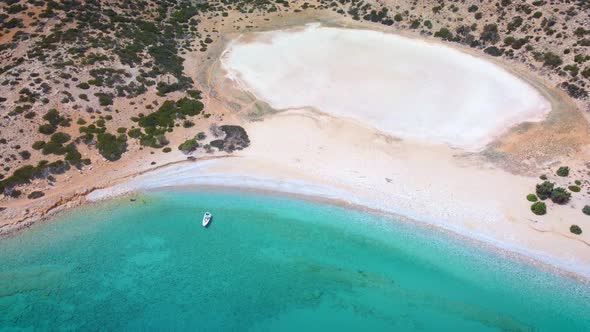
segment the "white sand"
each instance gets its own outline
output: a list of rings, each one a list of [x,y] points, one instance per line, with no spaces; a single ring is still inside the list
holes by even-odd
[[[241,86],[277,109],[313,107],[323,112],[359,120],[397,137],[442,143],[474,151],[479,150],[514,124],[524,121],[539,121],[550,111],[550,105],[537,91],[496,65],[445,46],[374,31],[323,27],[313,24],[297,30],[259,33],[253,38],[235,40],[222,57],[222,66]]]

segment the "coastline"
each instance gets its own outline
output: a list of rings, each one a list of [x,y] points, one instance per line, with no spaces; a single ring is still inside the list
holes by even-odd
[[[294,194],[317,199],[324,199],[383,212],[451,232],[465,238],[489,245],[494,249],[515,253],[563,271],[568,271],[586,280],[590,277],[590,269],[576,269],[575,265],[589,266],[590,258],[587,252],[588,238],[586,233],[580,238],[572,238],[559,223],[572,215],[563,209],[551,212],[551,216],[539,217],[532,215],[524,198],[525,194],[534,189],[535,178],[510,174],[487,156],[468,154],[464,151],[445,147],[427,147],[388,136],[349,120],[339,119],[312,110],[288,110],[266,117],[260,122],[247,122],[248,133],[261,136],[253,141],[255,146],[233,156],[217,155],[203,159],[226,159],[217,170],[208,174],[194,172],[167,183],[155,183],[153,188],[178,186],[174,181],[201,180],[200,186],[207,185],[244,188]],[[198,165],[197,170],[208,162],[187,162],[181,153],[175,151],[168,156],[157,156],[158,163],[164,166],[134,168],[134,155],[123,162],[123,169],[105,179],[97,175],[92,177],[98,182],[90,187],[91,180],[78,187],[79,192],[73,193],[72,187],[61,190],[59,201],[31,217],[22,217],[19,222],[0,227],[0,235],[12,233],[40,220],[50,218],[58,211],[96,200],[100,192],[114,191],[108,197],[115,197],[141,188],[117,191],[121,187],[142,179],[143,175],[154,175],[171,167],[183,168],[187,165]],[[292,121],[307,121],[306,128],[313,133],[326,130],[333,134],[345,128],[362,136],[360,146],[355,135],[333,138],[329,134],[302,138],[303,144],[280,136],[288,126],[281,118]],[[512,231],[522,237],[532,236],[536,242],[542,236],[541,231],[553,239],[564,241],[557,244],[546,241],[543,245],[546,251],[539,251],[523,242],[518,243],[502,241],[502,236],[513,237]],[[224,93],[206,97],[222,103],[211,108],[216,112],[232,109],[224,104],[235,91]],[[260,162],[268,164],[277,182],[272,186],[261,178]],[[547,123],[555,125],[556,105],[565,101],[547,98],[553,106],[547,121],[533,126],[542,130]],[[414,163],[382,163],[374,167],[363,165],[371,157],[381,159],[386,157],[393,162],[410,158]],[[350,145],[358,145],[359,155],[346,170],[340,170],[343,159],[348,162]],[[429,175],[425,168],[441,161],[447,162],[450,167],[437,175]],[[518,128],[512,128],[509,133],[499,138],[498,144],[507,141],[516,146],[526,140],[527,136],[511,142],[511,134],[519,135]],[[569,109],[571,104],[563,105],[570,122],[583,117],[581,110]],[[436,220],[435,213],[420,215],[419,211],[443,204],[437,212],[441,218]],[[553,88],[542,89],[520,76],[546,97],[546,93],[555,92]],[[498,202],[494,201],[496,195],[505,195],[502,184],[512,191]],[[483,231],[499,225],[504,230],[487,235]],[[244,160],[250,165],[239,174],[240,160]],[[447,177],[457,182],[457,186],[445,188],[451,182],[443,182]],[[490,184],[496,188],[488,193],[479,193]],[[490,210],[477,205],[492,200]],[[393,188],[385,188],[381,182],[388,179]],[[411,182],[411,177],[424,178],[429,181]],[[562,254],[575,246],[571,258]],[[561,247],[561,258],[550,256]],[[484,180],[478,178],[496,173],[495,178]],[[501,62],[501,67],[510,71],[510,64]],[[457,44],[443,44],[464,51]],[[282,151],[284,146],[295,147],[292,151]],[[333,146],[339,150],[337,154],[329,154]],[[376,143],[379,147],[373,151],[366,150]],[[529,147],[539,143],[534,141],[524,144]],[[510,151],[510,155],[519,155],[518,151]],[[381,177],[367,180],[368,175]],[[536,171],[542,167],[535,165],[532,169]],[[278,143],[274,141],[277,135],[281,138]],[[306,191],[297,193],[302,186]],[[425,39],[439,44],[438,40]],[[490,149],[498,148],[493,143]],[[583,242],[582,251],[578,242]],[[411,193],[402,198],[404,192]],[[413,167],[418,170],[404,170]],[[377,192],[374,198],[369,194]],[[336,169],[341,173],[333,174]]]
[[[313,184],[301,180],[291,179],[276,179],[251,176],[244,174],[233,174],[205,173],[207,168],[214,165],[218,160],[211,160],[195,163],[185,162],[163,167],[159,170],[178,172],[192,172],[199,171],[202,176],[190,178],[190,183],[186,183],[186,178],[168,178],[160,176],[160,182],[150,182],[145,179],[139,178],[108,188],[95,190],[86,197],[90,203],[153,190],[197,189],[210,190],[220,189],[227,190],[249,191],[290,196],[313,201],[341,206],[347,208],[385,215],[396,222],[407,222],[449,235],[455,238],[500,254],[511,259],[515,259],[555,273],[561,274],[586,283],[590,283],[590,268],[577,267],[570,264],[564,263],[549,255],[493,238],[471,233],[468,229],[432,221],[422,220],[417,216],[408,216],[375,202],[360,200],[351,193],[341,189],[324,185]]]

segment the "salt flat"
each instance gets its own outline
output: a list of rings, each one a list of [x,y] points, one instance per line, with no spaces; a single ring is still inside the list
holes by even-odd
[[[397,137],[437,143],[442,143],[472,151],[477,151],[518,122],[542,120],[550,110],[550,104],[534,89],[502,68],[490,62],[442,45],[375,31],[324,27],[317,24],[311,24],[302,29],[284,30],[258,33],[252,38],[239,38],[231,43],[222,58],[222,67],[240,86],[277,109],[311,107],[330,114],[355,119]]]

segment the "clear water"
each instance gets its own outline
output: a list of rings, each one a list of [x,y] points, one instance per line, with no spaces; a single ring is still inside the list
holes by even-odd
[[[588,285],[546,272],[421,227],[358,211],[281,196],[234,191],[159,191],[141,194],[136,201],[118,200],[74,210],[11,237],[0,240],[0,330],[105,330],[292,331],[341,330],[345,331],[416,330],[482,331],[487,330],[530,331],[590,331],[590,290]],[[215,216],[208,230],[200,226],[202,212],[211,210]]]

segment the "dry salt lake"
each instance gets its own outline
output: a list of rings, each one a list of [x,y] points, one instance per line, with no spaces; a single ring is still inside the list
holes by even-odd
[[[433,229],[381,215],[298,198],[233,189],[193,189],[159,189],[137,193],[133,202],[127,198],[113,199],[71,210],[0,241],[0,331],[31,330],[192,330],[207,331],[234,330],[270,331],[333,330],[576,331],[590,330],[590,285]],[[329,114],[353,118],[396,136],[478,150],[509,125],[522,120],[541,120],[548,110],[548,103],[533,89],[495,65],[448,48],[376,32],[334,29],[313,25],[297,31],[263,32],[255,40],[232,42],[222,61],[227,72],[248,90],[277,109],[311,106]],[[214,219],[209,229],[200,227],[202,212],[213,211]]]
[[[354,119],[397,137],[436,143],[444,143],[469,150],[479,150],[517,122],[542,120],[550,109],[550,105],[536,90],[495,64],[442,45],[375,31],[324,27],[317,24],[310,24],[302,28],[258,33],[232,42],[222,58],[222,64],[229,77],[235,80],[244,88],[276,109],[311,107],[328,114]]]

